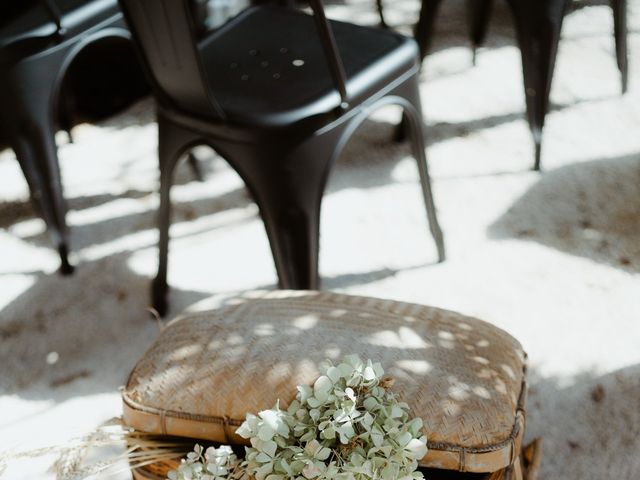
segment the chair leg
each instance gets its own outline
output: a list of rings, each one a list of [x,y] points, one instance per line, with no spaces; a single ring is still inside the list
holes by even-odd
[[[418,78],[416,76],[409,94],[404,96],[410,101],[411,107],[405,106],[405,114],[406,122],[412,134],[412,142],[413,154],[417,161],[424,202],[426,208],[430,231],[436,245],[439,262],[443,262],[446,258],[444,239],[442,231],[438,221],[436,209],[431,186],[431,182],[428,167],[424,137],[424,125],[422,117],[418,86]]]
[[[224,149],[233,157],[228,159],[245,181],[259,207],[269,240],[279,280],[279,287],[286,289],[319,289],[318,261],[320,208],[325,185],[339,139],[346,126],[342,124],[326,132],[312,136],[289,152],[251,151],[235,146],[235,151],[229,148]],[[274,140],[272,145],[277,145],[278,141]]]
[[[38,119],[34,114],[31,120],[25,121],[25,127],[12,142],[15,153],[29,186],[32,200],[46,223],[48,232],[58,252],[61,261],[59,272],[64,275],[71,274],[74,269],[68,260],[69,244],[69,235],[65,217],[66,213],[66,204],[63,194],[53,128],[47,114],[41,114]]]
[[[187,162],[193,174],[195,179],[200,182],[204,182],[204,175],[200,163],[198,159],[193,152],[189,151],[187,158]]]
[[[320,201],[313,192],[319,185],[314,185],[307,189],[302,188],[292,183],[288,185],[282,185],[282,189],[261,190],[262,197],[259,201],[260,210],[268,235],[279,280],[279,287],[285,289],[317,289],[319,284],[318,266]]]
[[[42,55],[32,57],[28,60],[4,65],[0,77],[0,127],[5,131],[22,169],[28,184],[32,200],[36,209],[46,223],[48,233],[60,257],[60,273],[64,275],[73,273],[73,267],[68,261],[69,243],[69,232],[66,222],[67,205],[64,199],[55,140],[55,128],[53,107],[56,99],[54,95],[61,64],[71,46],[67,44]]]
[[[419,46],[421,61],[425,57],[430,50],[436,16],[442,0],[423,0],[420,11],[419,18],[414,30],[414,36]]]
[[[532,135],[535,147],[535,155],[534,170],[540,170],[540,154],[542,142],[542,135],[546,114],[548,110],[550,89],[554,70],[563,19],[570,0],[507,0],[512,11],[521,53],[528,122]]]
[[[419,46],[420,60],[422,62],[430,50],[436,16],[442,0],[423,0],[421,7],[418,21],[414,29],[414,37]],[[393,136],[393,141],[400,143],[406,139],[406,126],[407,120],[403,114],[400,124],[395,128]]]
[[[379,17],[380,22],[379,23],[381,28],[388,28],[388,25],[385,19],[384,14],[384,7],[382,1],[383,0],[376,0],[376,5]]]
[[[628,63],[627,40],[627,0],[611,0],[611,6],[613,10],[614,18],[614,30],[616,53],[617,64],[621,74],[622,93],[625,94],[628,88]]]
[[[170,221],[170,190],[172,181],[170,172],[161,170],[160,177],[160,206],[158,212],[158,218],[159,242],[158,247],[159,253],[158,270],[157,274],[152,283],[152,305],[161,317],[166,315],[168,308],[168,291],[167,274],[169,233]]]
[[[174,171],[183,149],[190,137],[189,133],[171,124],[159,116],[158,121],[158,150],[160,173],[160,204],[158,214],[159,243],[158,247],[159,251],[158,272],[152,283],[152,305],[160,316],[165,316],[169,308],[167,275],[168,265],[169,230],[171,221],[171,207],[170,190],[172,185]]]
[[[72,144],[74,143],[74,139],[71,131],[73,124],[74,107],[73,102],[68,93],[65,97],[61,98],[59,102],[59,125],[60,129],[66,132],[68,138],[68,142]]]
[[[476,56],[477,50],[485,41],[493,6],[493,0],[467,0],[467,7],[469,18],[469,23],[472,52],[472,62],[475,67],[476,64]]]

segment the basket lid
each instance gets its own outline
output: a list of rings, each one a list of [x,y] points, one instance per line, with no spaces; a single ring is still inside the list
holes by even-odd
[[[185,315],[171,322],[134,368],[123,391],[124,419],[129,426],[148,433],[180,436],[230,443],[248,443],[234,432],[248,414],[273,407],[277,400],[284,406],[295,397],[297,384],[312,384],[320,374],[319,365],[326,358],[338,360],[349,353],[380,362],[387,373],[395,378],[394,390],[410,407],[410,415],[423,418],[429,451],[420,462],[421,466],[472,472],[493,472],[511,465],[519,452],[524,429],[525,355],[519,342],[502,330],[483,321],[446,310],[398,302],[322,292],[299,292],[277,291],[236,299],[220,310]]]

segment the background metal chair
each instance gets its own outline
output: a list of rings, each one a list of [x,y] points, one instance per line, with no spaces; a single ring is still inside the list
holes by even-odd
[[[617,65],[621,75],[621,89],[623,94],[627,92],[628,86],[628,59],[627,36],[627,0],[609,0],[612,9],[614,22],[614,35]],[[493,2],[495,0],[467,0],[470,14],[470,32],[474,49],[484,44],[490,19]],[[564,7],[566,12],[572,3],[568,0],[568,4]]]
[[[542,134],[545,119],[549,104],[549,96],[563,19],[571,4],[571,0],[507,0],[513,15],[519,47],[521,52],[528,123],[532,134],[535,150],[534,170],[539,170],[541,162]],[[627,21],[627,0],[610,0],[614,16],[614,33],[617,64],[621,74],[622,93],[626,93],[628,84]],[[484,43],[492,10],[493,0],[466,0],[469,17],[470,34],[474,64],[476,55],[476,49]],[[436,16],[442,0],[423,0],[418,21],[415,27],[415,37],[420,47],[421,57],[424,58],[429,52]],[[382,24],[384,20],[381,0],[376,0]]]
[[[425,154],[417,76],[419,65],[415,41],[395,33],[326,20],[320,0],[311,0],[314,15],[279,7],[251,7],[197,43],[186,0],[119,0],[148,70],[158,104],[160,181],[159,240],[159,266],[152,290],[154,307],[163,315],[167,308],[167,269],[170,216],[170,191],[174,169],[182,153],[196,144],[207,144],[224,157],[243,179],[259,207],[267,232],[281,288],[314,289],[318,287],[318,255],[320,206],[325,186],[332,164],[349,137],[373,109],[390,103],[402,106],[409,120],[431,231],[437,244],[439,260],[444,260],[444,244],[433,201]]]
[[[571,0],[507,0],[513,15],[522,59],[527,116],[535,147],[535,158],[534,169],[539,171],[541,162],[542,134],[545,118],[549,105],[549,97],[559,40],[564,16],[571,6]],[[627,22],[626,9],[626,0],[609,0],[614,16],[614,33],[617,64],[621,75],[621,89],[623,94],[627,92],[628,84]],[[472,22],[471,36],[475,47],[483,45],[490,16],[492,0],[467,0],[477,6],[472,11],[476,20]]]
[[[73,59],[88,45],[105,38],[129,39],[130,35],[126,28],[116,0],[44,0],[21,3],[17,2],[2,7],[7,9],[0,21],[0,129],[14,151],[28,183],[32,200],[45,222],[51,238],[59,253],[61,261],[60,272],[64,274],[71,273],[73,269],[68,260],[69,244],[68,228],[65,220],[66,208],[61,182],[54,134],[59,124],[57,112],[62,82]]]

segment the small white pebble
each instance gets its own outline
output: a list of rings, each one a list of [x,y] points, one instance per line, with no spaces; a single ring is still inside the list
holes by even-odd
[[[53,351],[47,354],[46,358],[46,362],[48,365],[52,365],[58,362],[59,358],[59,354],[57,352]]]

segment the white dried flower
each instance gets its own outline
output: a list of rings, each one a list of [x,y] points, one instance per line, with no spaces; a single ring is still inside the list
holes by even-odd
[[[220,446],[219,448],[209,447],[205,452],[202,446],[196,444],[193,451],[188,453],[186,459],[183,459],[177,470],[168,473],[169,480],[228,480],[230,475],[239,467],[239,461],[230,446]]]

